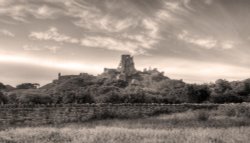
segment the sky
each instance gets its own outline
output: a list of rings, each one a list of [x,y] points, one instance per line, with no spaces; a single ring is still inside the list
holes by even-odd
[[[48,83],[57,78],[58,71],[63,75],[70,74],[78,74],[82,72],[86,72],[95,75],[101,74],[104,67],[113,68],[117,68],[122,54],[129,54],[134,55],[135,65],[138,70],[149,67],[156,68],[160,71],[164,71],[165,75],[173,79],[182,79],[186,82],[191,83],[206,83],[213,82],[217,79],[236,80],[242,80],[250,77],[250,47],[250,0],[0,0],[0,82],[14,86],[21,83],[28,82],[36,82],[42,84]]]

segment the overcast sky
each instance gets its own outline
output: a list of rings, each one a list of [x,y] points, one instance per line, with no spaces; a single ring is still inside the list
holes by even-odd
[[[250,0],[0,0],[0,82],[7,84],[15,85],[24,82],[37,82],[43,84],[47,83],[56,78],[59,71],[63,74],[77,74],[81,72],[86,72],[97,75],[102,72],[104,67],[116,68],[118,66],[121,54],[130,54],[134,56],[136,68],[141,70],[148,67],[157,68],[161,71],[164,71],[166,76],[175,79],[182,79],[187,82],[196,83],[213,82],[219,78],[230,80],[240,80],[250,77]]]

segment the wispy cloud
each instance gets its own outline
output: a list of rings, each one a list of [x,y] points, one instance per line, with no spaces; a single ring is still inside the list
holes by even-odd
[[[50,51],[50,52],[55,54],[55,52],[56,54],[58,50],[62,48],[61,47],[53,46],[41,46],[43,47],[32,45],[23,45],[23,49],[26,51],[37,51],[35,52],[40,51]]]
[[[51,27],[50,29],[44,32],[31,32],[29,36],[31,39],[40,40],[50,40],[58,42],[71,43],[75,44],[80,42],[79,41],[79,40],[75,38],[73,38],[64,34],[60,34],[58,31],[58,29],[54,27]]]
[[[45,49],[47,49],[53,53],[55,53],[53,54],[57,53],[58,50],[62,48],[61,47],[55,46],[45,46]]]
[[[42,19],[54,19],[60,15],[64,14],[63,13],[63,12],[60,8],[54,7],[44,4],[42,5],[36,4],[28,0],[15,1],[11,0],[0,0],[0,16],[3,16],[8,17],[14,20],[15,21],[29,23],[29,20],[30,22],[31,18]]]
[[[234,47],[236,43],[233,41],[224,41],[222,42],[221,43],[221,47],[224,49],[230,49],[234,48]]]
[[[58,17],[58,16],[62,14],[62,11],[60,9],[53,7],[48,6],[46,5],[42,5],[42,6],[32,9],[31,7],[30,12],[35,18],[40,19],[54,19]]]
[[[205,4],[208,4],[209,5],[213,3],[213,0],[204,0]]]
[[[84,28],[93,32],[98,32],[109,33],[120,32],[129,28],[132,26],[135,26],[137,23],[133,20],[135,19],[128,18],[120,20],[115,19],[110,16],[105,16],[102,14],[95,14],[86,12],[86,13],[79,18],[81,19],[73,23],[77,26]]]
[[[133,13],[121,7],[116,7],[116,5],[112,5],[112,9],[116,9],[118,10],[112,13],[107,13],[103,11],[100,7],[97,7],[91,3],[86,2],[84,3],[79,3],[75,1],[71,1],[64,4],[68,7],[67,15],[76,19],[73,23],[77,26],[81,28],[85,31],[84,36],[81,41],[81,45],[83,46],[101,48],[112,50],[128,52],[132,54],[145,54],[148,49],[153,49],[159,38],[160,37],[158,32],[159,27],[157,22],[153,19],[149,18],[137,13]],[[115,14],[117,13],[121,13],[125,16],[120,17]]]
[[[207,38],[202,38],[198,36],[194,35],[192,35],[187,31],[183,30],[185,31],[182,31],[182,33],[178,34],[178,38],[181,40],[185,41],[185,42],[197,45],[201,47],[202,48],[210,49],[215,47],[217,45],[217,41],[212,38],[208,37],[210,38],[205,37]]]
[[[118,37],[110,36],[87,36],[81,40],[81,45],[84,46],[90,47],[105,48],[105,49],[121,51],[128,52],[132,54],[146,54],[146,50],[151,49],[153,49],[154,44],[156,44],[159,37],[158,32],[158,28],[156,24],[156,23],[149,19],[143,19],[145,20],[141,21],[142,28],[144,28],[144,33],[140,34],[124,33],[120,33]]]
[[[0,29],[0,35],[2,35],[10,37],[15,37],[15,34],[5,29]]]
[[[183,4],[189,7],[189,0],[167,1],[157,9],[152,9],[151,17],[149,17],[142,12],[139,7],[131,9],[130,6],[135,2],[125,1],[120,3],[107,1],[102,1],[102,5],[92,1],[78,1],[74,0],[70,1],[54,1],[46,0],[46,3],[39,5],[32,2],[28,3],[23,0],[16,4],[10,5],[6,3],[5,6],[0,7],[0,14],[11,17],[12,19],[23,22],[29,22],[31,17],[37,19],[54,19],[62,17],[70,18],[72,23],[73,24],[82,30],[83,37],[72,38],[66,34],[62,34],[58,32],[58,29],[53,27],[44,32],[39,32],[35,31],[29,34],[29,38],[37,40],[50,40],[63,43],[68,43],[77,44],[90,47],[103,48],[110,50],[114,50],[128,52],[134,54],[146,54],[148,49],[156,49],[158,43],[161,38],[160,30],[161,24],[162,24],[177,20],[175,14],[186,14],[187,10],[183,8]],[[107,41],[98,41],[98,39],[105,40]],[[161,3],[161,1],[157,1],[156,3]],[[125,6],[129,8],[124,9]],[[96,41],[95,43],[89,41]],[[57,3],[57,6],[53,5]]]
[[[26,51],[41,51],[41,48],[38,47],[33,45],[23,45],[23,49]]]
[[[208,37],[200,36],[192,34],[189,32],[185,30],[184,30],[179,34],[177,36],[179,40],[181,40],[185,41],[185,42],[193,44],[199,46],[201,48],[210,49],[215,48],[226,49],[230,49],[234,48],[234,47],[236,43],[234,41],[228,40],[223,41],[221,40],[216,40],[216,39],[212,37]]]

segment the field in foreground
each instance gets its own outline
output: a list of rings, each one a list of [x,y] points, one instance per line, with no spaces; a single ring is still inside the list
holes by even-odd
[[[29,127],[12,127],[0,130],[0,143],[248,143],[250,139],[250,125],[249,106],[247,103],[246,105],[237,105],[223,106],[218,109],[213,111],[203,110],[188,111],[181,113],[166,114],[139,119],[114,119],[98,120],[82,123],[76,123],[53,126]]]
[[[250,127],[237,127],[224,129],[208,128],[204,128],[166,129],[162,130],[154,129],[132,129],[113,127],[104,127],[100,126],[95,128],[76,128],[78,129],[70,128],[60,128],[62,129],[48,127],[38,128],[21,128],[7,131],[3,132],[4,131],[0,132],[0,142],[13,143],[70,143],[68,142],[75,143],[163,143],[167,142],[172,143],[221,143],[236,143],[242,142],[247,143],[250,139]]]

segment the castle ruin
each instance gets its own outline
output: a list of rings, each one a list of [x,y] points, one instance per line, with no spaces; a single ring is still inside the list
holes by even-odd
[[[137,71],[135,68],[134,61],[133,62],[133,57],[129,55],[123,55],[122,54],[120,63],[117,69],[110,69],[106,68],[104,69],[104,73],[102,75],[112,79],[118,79],[127,81],[128,77],[133,75],[138,72]]]
[[[118,67],[118,71],[124,74],[130,76],[128,75],[132,75],[137,72],[136,71],[134,64],[133,57],[129,55],[122,55],[121,57],[121,61]]]
[[[164,77],[164,73],[163,72],[159,72],[157,69],[153,69],[153,71],[150,67],[149,70],[145,69],[144,70],[143,72],[136,70],[133,58],[133,56],[129,55],[121,55],[121,59],[118,68],[110,69],[112,68],[104,68],[104,72],[100,75],[97,77],[103,78],[114,79],[118,80],[122,80],[127,81],[133,83],[137,83],[138,81],[143,79],[151,75],[157,76],[162,78]],[[61,73],[58,74],[58,79],[54,80],[53,83],[57,83],[63,81],[69,80],[70,79],[84,76],[83,72],[82,74],[81,72],[80,75],[61,75]]]

